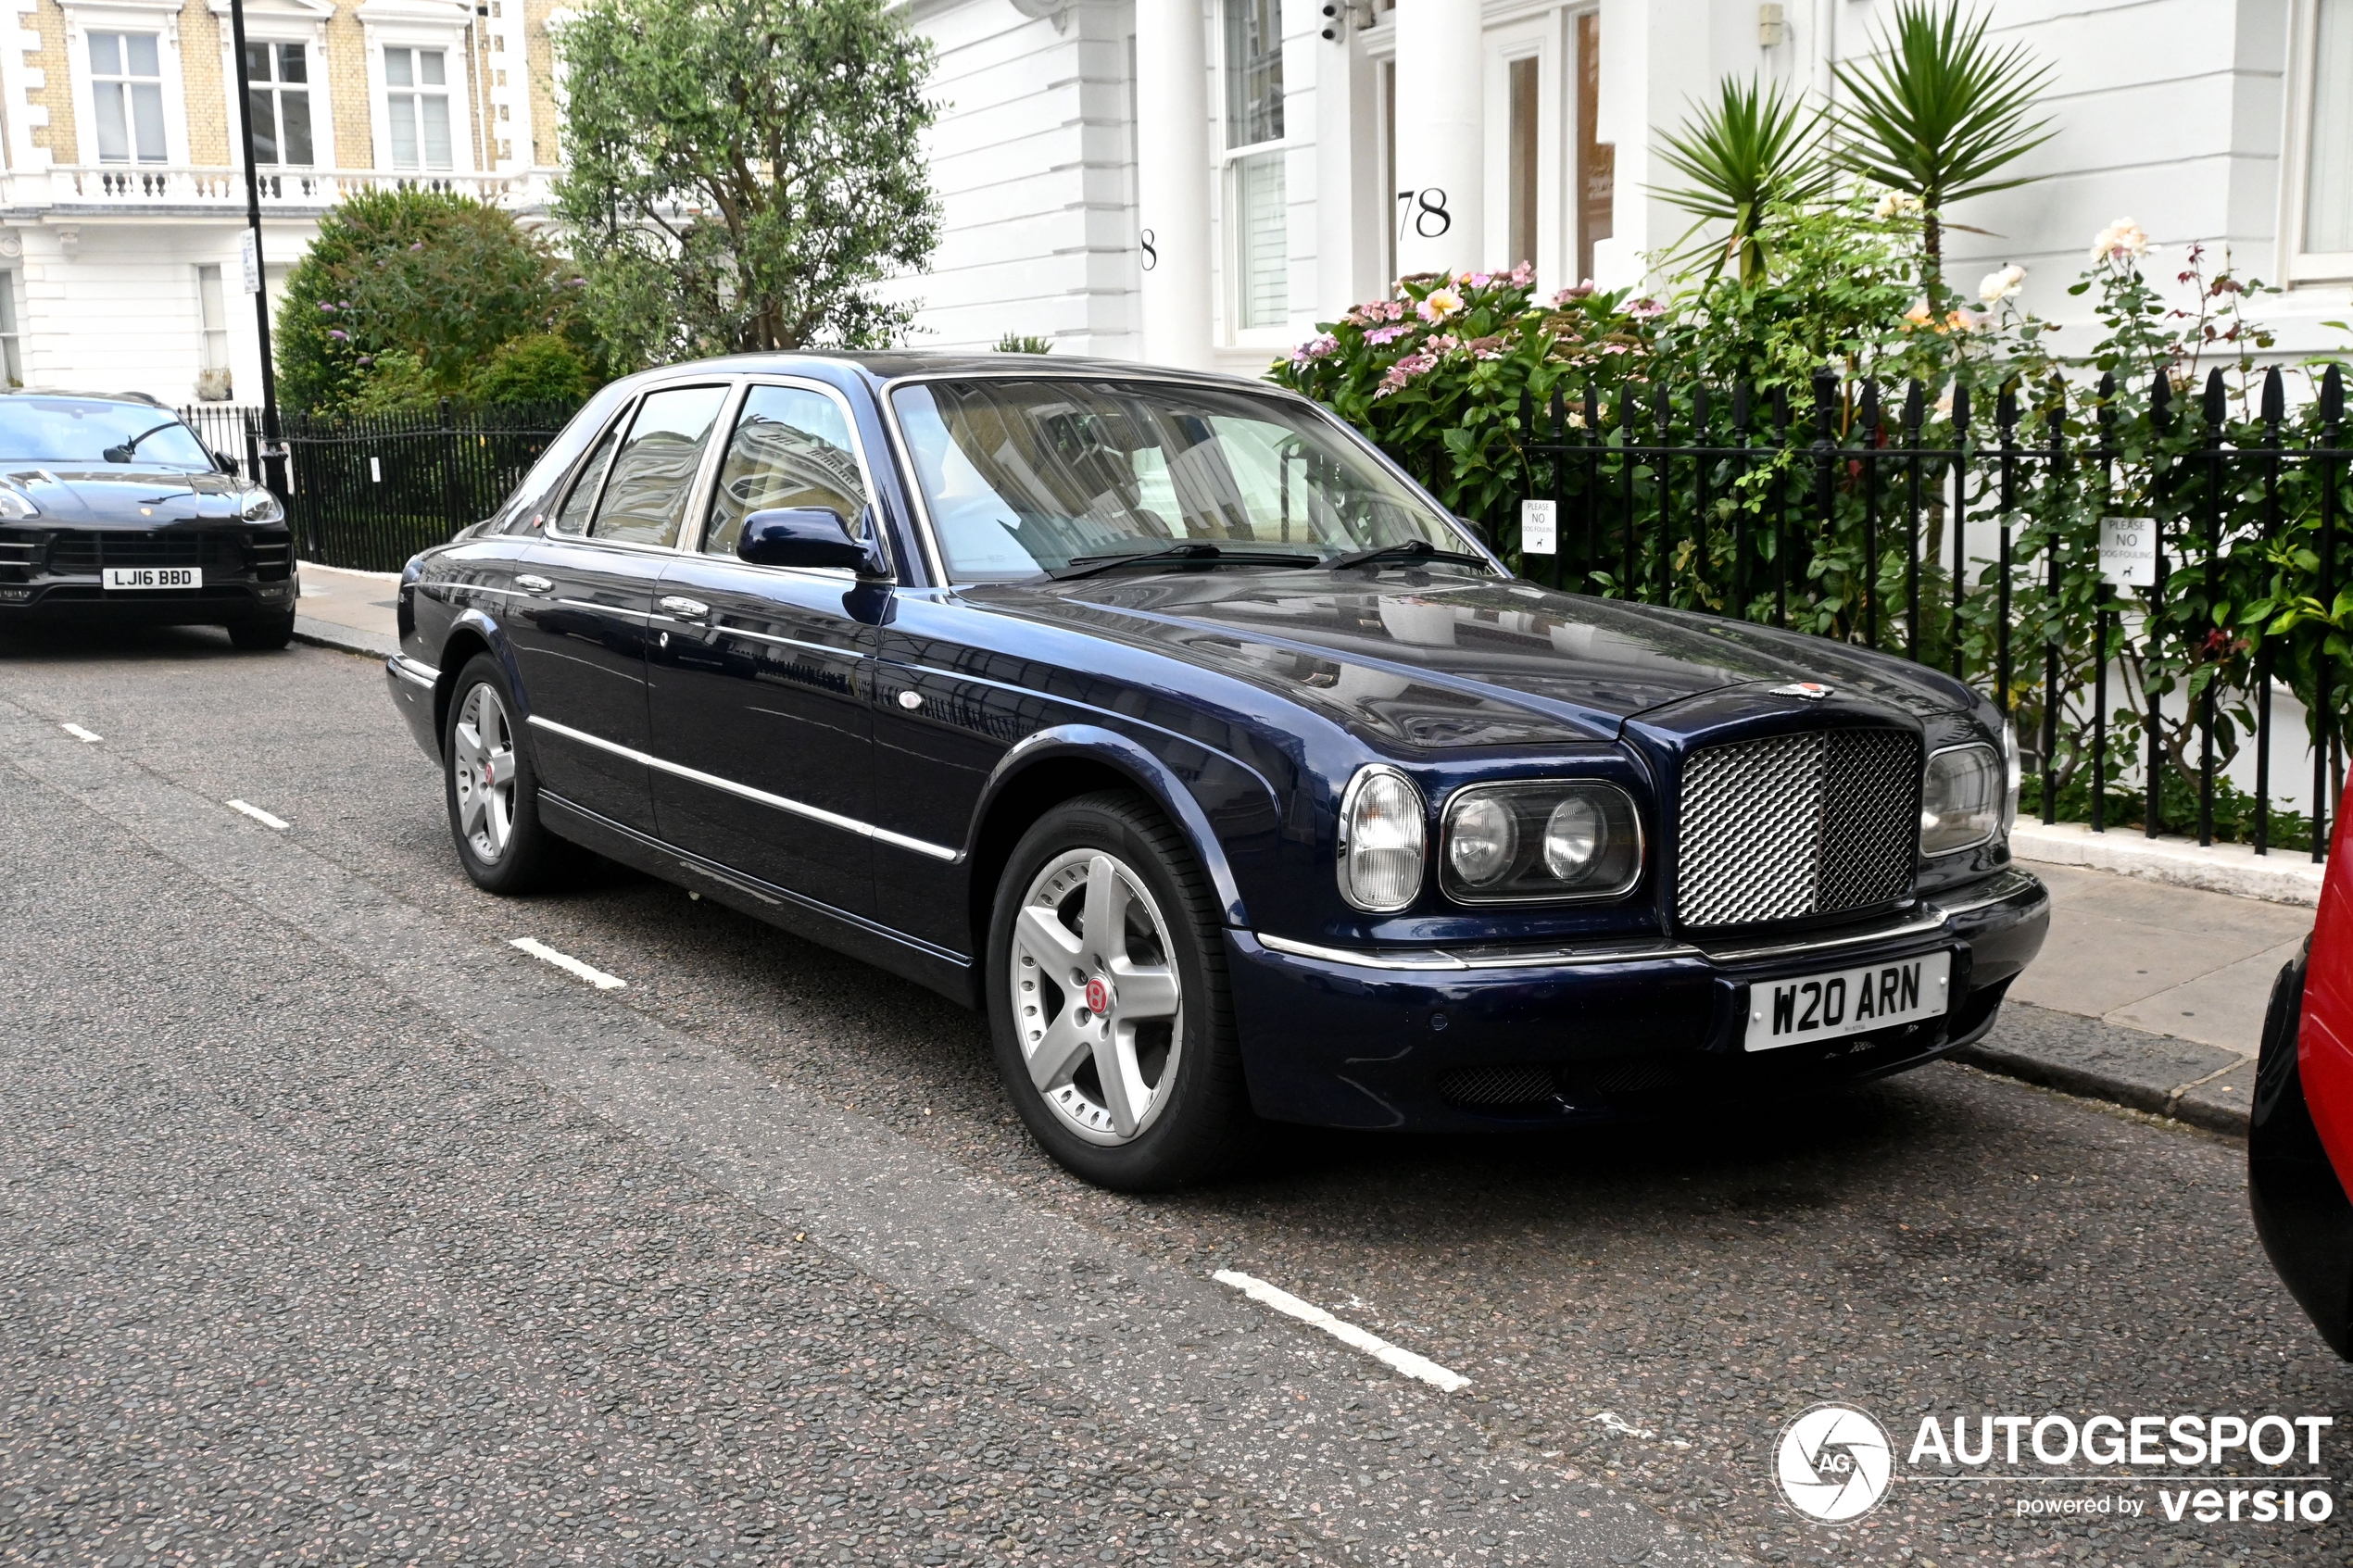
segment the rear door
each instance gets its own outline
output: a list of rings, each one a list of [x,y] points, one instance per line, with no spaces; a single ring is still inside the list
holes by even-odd
[[[674,552],[728,387],[715,382],[661,388],[645,395],[598,439],[541,539],[524,557],[509,624],[545,787],[585,809],[647,834],[656,831],[644,759],[650,744],[646,656],[656,582]]]
[[[852,572],[753,566],[735,556],[745,517],[757,510],[786,507],[829,508],[856,529],[871,528],[872,487],[848,406],[837,392],[820,383],[779,379],[751,383],[739,403],[711,490],[698,546],[668,563],[659,586],[651,661],[653,751],[667,766],[650,779],[661,836],[683,848],[837,909],[870,915],[873,895],[866,824],[873,816],[871,696],[876,621],[890,595],[887,586],[861,583]]]

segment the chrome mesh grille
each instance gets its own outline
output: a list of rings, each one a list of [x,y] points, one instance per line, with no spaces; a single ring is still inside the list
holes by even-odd
[[[1909,888],[1919,829],[1919,753],[1917,738],[1903,730],[1866,729],[1807,733],[1710,747],[1692,753],[1684,767],[1680,798],[1676,909],[1681,926],[1702,928],[1755,924],[1827,914],[1893,901]]]

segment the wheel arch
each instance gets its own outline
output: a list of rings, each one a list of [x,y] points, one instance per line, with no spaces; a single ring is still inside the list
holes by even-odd
[[[976,953],[985,952],[998,883],[1015,846],[1031,825],[1062,802],[1103,790],[1128,790],[1143,795],[1179,830],[1209,879],[1226,924],[1247,927],[1247,916],[1231,863],[1202,803],[1175,769],[1131,738],[1092,726],[1075,726],[1035,734],[1002,758],[982,796],[967,856],[969,916]]]
[[[458,680],[465,666],[479,654],[489,654],[503,669],[519,709],[518,721],[524,719],[530,709],[510,647],[497,624],[477,611],[469,611],[459,619],[442,644],[434,696],[434,720],[436,751],[444,746],[447,730],[449,708],[455,697]]]

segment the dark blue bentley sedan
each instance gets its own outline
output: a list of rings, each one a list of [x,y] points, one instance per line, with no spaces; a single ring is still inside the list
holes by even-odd
[[[493,893],[533,887],[568,845],[585,846],[987,1010],[1005,1085],[1033,1134],[1072,1171],[1114,1187],[1162,1188],[1220,1169],[1260,1121],[1462,1131],[1550,1125],[1799,1090],[1909,1068],[1982,1035],[2047,927],[2046,894],[2008,859],[2016,744],[1989,701],[1931,670],[1797,633],[1550,591],[1513,578],[1474,536],[1354,433],[1312,403],[1260,385],[1111,363],[907,354],[742,357],[648,371],[605,388],[556,441],[500,513],[415,559],[405,573],[391,692],[444,774],[449,820],[465,871]]]

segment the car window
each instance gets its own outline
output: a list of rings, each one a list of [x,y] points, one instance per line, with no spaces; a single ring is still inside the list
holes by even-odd
[[[0,398],[0,460],[86,464],[169,464],[206,469],[213,467],[211,456],[193,433],[169,411],[146,404],[38,395]]]
[[[777,508],[826,508],[838,513],[862,537],[868,496],[847,418],[834,399],[807,388],[755,385],[748,395],[721,470],[702,545],[705,553],[733,556],[740,539],[744,519],[752,512]]]
[[[675,544],[702,454],[728,391],[724,385],[704,385],[656,391],[644,398],[611,461],[611,471],[588,532],[593,538],[662,546]]]
[[[1082,562],[1203,540],[1229,550],[1328,558],[1366,548],[1420,542],[1443,551],[1466,551],[1470,545],[1396,473],[1318,415],[1289,400],[1187,383],[1008,377],[913,383],[892,395],[935,534],[953,580],[1024,578]]]
[[[574,534],[585,533],[591,508],[596,500],[602,477],[619,443],[622,426],[617,422],[602,437],[581,470],[553,525],[560,532]]]

